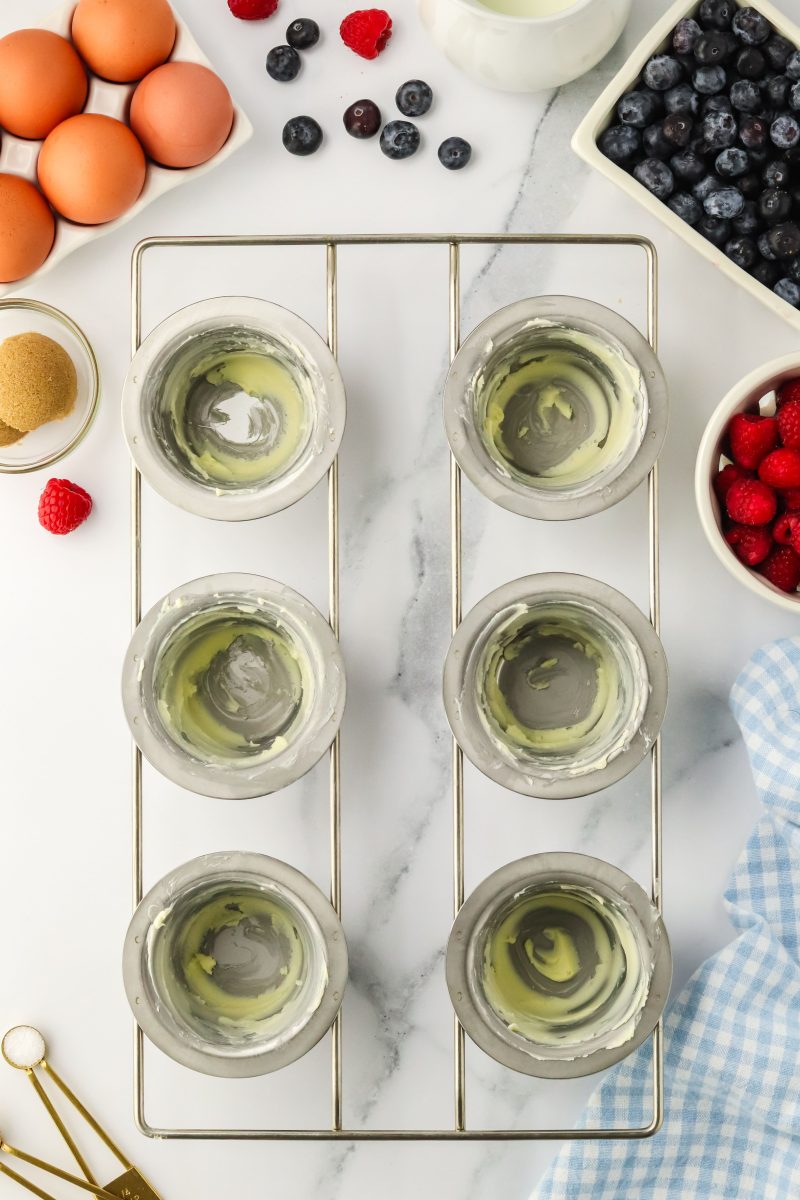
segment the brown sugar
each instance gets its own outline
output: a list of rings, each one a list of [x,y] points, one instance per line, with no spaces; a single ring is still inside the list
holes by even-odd
[[[0,448],[11,445],[23,438],[25,433],[13,428],[0,419]]]
[[[56,341],[40,333],[30,332],[8,337],[0,345],[0,421],[11,430],[25,432],[33,430],[50,421],[66,417],[73,409],[77,395],[77,375],[74,363],[67,352]],[[13,438],[2,444],[9,444],[17,439]],[[0,439],[5,435],[0,428]]]

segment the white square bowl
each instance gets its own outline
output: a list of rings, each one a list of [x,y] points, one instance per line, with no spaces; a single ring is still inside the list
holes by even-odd
[[[667,205],[655,197],[629,173],[615,164],[602,153],[597,144],[598,138],[614,120],[619,99],[634,86],[649,58],[670,49],[672,30],[682,18],[695,15],[700,5],[698,0],[677,0],[636,47],[624,65],[604,90],[576,130],[572,140],[573,150],[585,161],[621,188],[736,283],[743,287],[779,316],[800,331],[800,312],[729,259],[727,255],[671,211]],[[785,37],[800,49],[800,29],[767,0],[751,0],[745,5],[736,0],[738,7],[754,7]]]

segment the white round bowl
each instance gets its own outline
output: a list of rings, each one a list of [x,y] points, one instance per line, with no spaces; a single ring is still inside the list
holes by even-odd
[[[731,575],[753,593],[788,611],[800,612],[800,593],[790,594],[782,591],[740,561],[724,539],[721,522],[721,508],[713,487],[713,480],[723,462],[728,461],[724,453],[724,444],[729,422],[736,413],[757,411],[760,400],[790,379],[800,377],[800,353],[795,353],[771,361],[755,369],[731,389],[716,408],[704,432],[697,455],[695,475],[696,502],[703,531],[714,553]]]

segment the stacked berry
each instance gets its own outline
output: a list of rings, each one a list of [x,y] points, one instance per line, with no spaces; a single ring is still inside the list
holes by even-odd
[[[731,0],[702,0],[695,18],[681,19],[672,34],[670,52],[651,57],[634,89],[621,98],[617,107],[617,120],[599,137],[599,147],[609,159],[633,175],[648,190],[752,276],[795,307],[800,307],[800,51],[776,31],[763,15],[751,7],[741,8]]]
[[[800,381],[799,377],[786,383],[778,390],[776,415],[763,415],[759,411],[738,413],[730,421],[727,432],[727,453],[731,460],[719,470],[714,480],[714,487],[723,514],[723,537],[742,563],[755,569],[782,591],[793,593],[800,587]]]

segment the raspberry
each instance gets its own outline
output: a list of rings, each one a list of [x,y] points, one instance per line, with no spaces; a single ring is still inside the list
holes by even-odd
[[[718,472],[713,481],[714,490],[720,503],[724,504],[729,490],[733,483],[740,479],[748,478],[752,478],[751,474],[735,464],[729,463]]]
[[[771,487],[780,489],[800,487],[800,451],[792,449],[775,449],[764,458],[759,467],[759,478],[765,483]]]
[[[787,513],[778,517],[773,526],[772,535],[776,543],[783,545],[792,545],[797,550],[796,540],[800,530],[800,514]]]
[[[274,14],[278,7],[279,0],[228,0],[228,6],[232,14],[236,17],[243,20],[261,20]]]
[[[728,433],[731,455],[736,464],[747,469],[756,469],[762,460],[777,444],[777,423],[775,418],[749,413],[738,413],[733,416],[728,427]]]
[[[765,525],[773,519],[777,510],[777,500],[774,490],[761,481],[756,479],[744,479],[736,481],[730,488],[726,498],[727,513],[734,522],[750,526]]]
[[[776,546],[760,567],[760,572],[768,581],[781,590],[788,593],[795,592],[800,584],[800,556],[791,546]]]
[[[786,401],[778,410],[776,418],[780,440],[785,448],[800,449],[800,392],[797,397]]]
[[[773,543],[770,531],[764,526],[755,527],[736,524],[730,527],[724,534],[725,540],[734,551],[739,560],[749,567],[754,567],[763,561],[771,551]]]
[[[781,497],[784,507],[787,512],[796,512],[800,511],[800,488],[790,488],[782,492]]]
[[[39,500],[38,513],[39,521],[43,528],[54,534],[61,535],[72,532],[86,520],[92,509],[92,500],[89,494],[80,486],[65,479],[50,479],[44,489]]]
[[[786,381],[780,388],[777,393],[777,402],[779,407],[788,402],[795,399],[800,399],[800,377]]]
[[[388,13],[381,9],[358,10],[345,17],[340,26],[340,34],[344,43],[357,54],[368,60],[375,59],[385,48],[392,35],[392,20]]]

